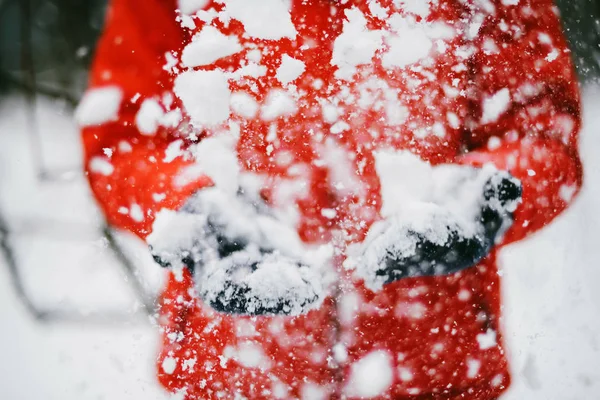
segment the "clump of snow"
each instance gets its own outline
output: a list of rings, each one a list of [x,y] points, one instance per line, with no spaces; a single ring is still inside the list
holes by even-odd
[[[113,86],[106,86],[89,89],[84,95],[75,113],[75,120],[81,127],[98,125],[117,120],[119,111],[123,98],[123,92],[120,87],[112,85]]]
[[[249,36],[259,39],[276,40],[281,39],[286,37],[292,39],[296,37],[297,33],[296,29],[291,19],[290,6],[290,2],[286,0],[224,0],[225,9],[221,14],[221,19],[232,18],[238,20],[243,24],[246,32]]]
[[[494,377],[490,382],[492,387],[499,387],[502,383],[504,380],[504,376],[503,374],[499,374],[495,376]]]
[[[400,151],[383,149],[375,152],[376,171],[381,183],[382,208],[381,212],[382,216],[387,217],[402,213],[405,206],[417,203],[433,203],[442,206],[466,220],[471,220],[477,216],[477,212],[482,201],[483,187],[491,179],[495,179],[493,183],[502,178],[507,177],[506,173],[498,173],[494,166],[490,164],[480,168],[450,164],[439,165],[434,167],[409,151]],[[397,171],[407,171],[401,174]],[[513,204],[505,206],[512,208]]]
[[[180,212],[181,214],[199,215],[208,221],[209,218],[212,227],[207,227],[205,235],[210,233],[211,229],[218,228],[220,234],[231,239],[242,238],[251,242],[257,242],[262,241],[263,234],[260,230],[255,220],[257,217],[257,211],[251,201],[246,201],[229,192],[224,191],[218,187],[202,189],[191,198]]]
[[[193,37],[191,42],[185,46],[182,52],[181,59],[184,66],[189,67],[193,67],[209,65],[220,59],[240,52],[242,48],[237,37],[224,35],[216,28],[212,26],[205,26],[202,30]]]
[[[369,10],[372,15],[380,19],[385,19],[388,17],[389,9],[384,7],[376,0],[370,0],[368,3]]]
[[[176,368],[178,360],[177,358],[169,357],[165,357],[161,365],[161,368],[165,374],[173,374]]]
[[[242,117],[250,119],[254,118],[258,112],[259,106],[255,98],[247,92],[239,91],[232,94],[230,99],[231,103],[231,108],[232,112]]]
[[[374,350],[351,365],[349,379],[345,391],[347,395],[365,398],[373,398],[384,394],[393,382],[393,359],[390,353],[385,350]]]
[[[578,188],[574,185],[567,185],[563,184],[559,189],[559,195],[561,199],[567,203],[567,204],[571,202]]]
[[[171,162],[175,159],[185,154],[184,150],[182,149],[183,143],[184,145],[183,140],[179,139],[170,143],[165,150],[165,156],[162,160],[167,163]]]
[[[501,146],[502,142],[502,141],[499,137],[495,136],[493,136],[488,139],[487,148],[492,151],[497,149]]]
[[[174,73],[178,72],[178,68],[177,67],[178,61],[176,56],[170,51],[168,51],[164,53],[165,63],[162,68],[166,71],[170,73]]]
[[[288,386],[282,382],[277,379],[273,377],[272,379],[271,377],[272,382],[272,386],[271,391],[274,398],[279,399],[284,399],[288,398],[289,394]]]
[[[332,124],[336,122],[339,118],[340,114],[340,110],[333,104],[329,102],[324,102],[321,104],[322,116],[323,120],[328,123]]]
[[[351,194],[364,195],[364,185],[359,179],[349,151],[332,138],[327,138],[323,146],[319,149],[320,161],[329,168],[331,181],[334,188],[338,193],[346,195]]]
[[[479,374],[480,369],[482,364],[480,360],[474,359],[468,359],[467,362],[467,378],[472,379],[476,378]]]
[[[174,92],[181,100],[191,120],[192,124],[198,127],[214,127],[224,122],[229,118],[230,112],[230,101],[231,93],[228,82],[228,78],[224,72],[216,70],[214,71],[187,71],[182,73],[176,77],[174,87]]]
[[[414,375],[410,368],[403,367],[399,367],[401,368],[398,368],[398,374],[400,379],[405,382],[409,382],[413,380],[414,379]]]
[[[408,13],[412,13],[423,18],[427,18],[430,13],[430,6],[431,0],[395,0],[395,3],[401,7],[404,11]]]
[[[325,208],[321,210],[321,215],[328,219],[333,219],[336,217],[337,213],[338,212],[334,209]]]
[[[341,324],[346,325],[351,325],[359,311],[361,300],[358,294],[350,292],[351,293],[344,293],[340,296],[339,300],[338,309],[338,313]]]
[[[95,156],[90,159],[89,164],[89,169],[91,172],[100,174],[106,176],[110,176],[114,171],[114,167],[110,161],[106,157],[100,156]]]
[[[486,124],[496,122],[501,115],[507,110],[510,104],[511,98],[509,89],[505,88],[497,92],[491,96],[484,99],[482,104],[483,108],[481,120],[481,124]]]
[[[239,80],[246,77],[259,78],[266,75],[267,67],[254,62],[250,62],[245,65],[230,73],[229,77],[234,80]]]
[[[234,193],[238,190],[240,169],[236,149],[237,138],[228,133],[206,138],[195,146],[191,148],[190,152],[194,155],[195,163],[198,169],[202,171],[204,175],[208,176],[219,189],[227,193]]]
[[[497,336],[496,331],[492,330],[493,329],[488,329],[485,333],[479,334],[478,334],[476,338],[478,343],[481,350],[486,350],[494,347],[497,346]]]
[[[190,15],[203,8],[209,3],[209,0],[178,0],[177,4],[177,8],[184,14]]]
[[[350,130],[350,126],[347,122],[343,121],[337,121],[331,126],[330,131],[333,134],[338,135],[336,134],[341,134],[342,132]]]
[[[394,311],[397,318],[421,319],[425,317],[427,313],[427,307],[421,302],[399,302],[396,306]]]
[[[183,214],[172,210],[164,209],[156,214],[152,232],[146,239],[147,243],[151,246],[154,254],[158,255],[161,259],[170,264],[173,268],[180,269],[184,267],[181,256],[182,252],[192,248],[196,245],[195,238],[205,235],[207,219],[205,215],[189,214]]]
[[[432,188],[431,176],[432,174],[432,167],[417,156],[408,151],[402,151],[382,150],[374,153],[376,165],[376,169],[381,185],[381,196],[382,200],[381,215],[387,217],[401,211],[402,205],[410,202],[419,201],[425,201],[430,195]]]
[[[348,354],[346,346],[342,343],[336,343],[333,347],[332,351],[335,359],[337,363],[342,363],[346,362],[348,358]]]
[[[381,62],[384,67],[389,69],[406,67],[422,60],[429,56],[435,41],[439,52],[444,52],[446,47],[444,41],[455,37],[457,32],[453,27],[442,22],[427,22],[423,20],[429,13],[429,1],[410,1],[402,1],[401,7],[410,13],[423,17],[418,23],[413,16],[407,16],[397,13],[387,17],[387,9],[382,8],[378,3],[373,2],[369,6],[379,18],[385,18],[388,27],[383,30],[368,30],[366,17],[358,8],[354,7],[345,11],[346,19],[344,23],[342,33],[335,39],[331,63],[339,68],[334,75],[338,78],[348,80],[352,79],[357,67],[361,65],[369,64],[378,51],[383,49],[383,40],[387,46],[387,50],[382,55]]]
[[[153,99],[145,99],[142,103],[138,112],[135,118],[135,122],[138,129],[141,134],[151,136],[155,134],[165,114],[164,110],[157,100]]]
[[[458,294],[457,296],[460,301],[467,301],[471,299],[472,295],[472,294],[469,290],[465,289],[462,289]]]
[[[266,121],[271,121],[279,117],[292,115],[297,112],[297,106],[296,101],[289,92],[279,89],[272,89],[267,96],[261,110],[261,118]]]
[[[560,54],[558,50],[556,49],[552,49],[545,58],[546,61],[551,62],[557,59]]]
[[[184,14],[180,14],[176,16],[176,21],[179,22],[180,26],[185,29],[192,30],[196,28],[196,24],[194,20],[191,16]]]
[[[336,77],[347,80],[351,79],[356,70],[357,66],[370,63],[376,52],[382,46],[382,37],[383,33],[380,31],[371,31],[366,28],[367,21],[363,13],[358,8],[354,7],[344,12],[348,21],[344,21],[342,33],[338,36],[334,42],[333,52],[331,61],[332,65],[337,66]]]
[[[301,390],[301,400],[325,400],[329,398],[329,393],[330,391],[326,388],[315,383],[310,381],[303,384]]]
[[[173,183],[176,188],[183,188],[188,185],[192,183],[196,182],[201,178],[206,176],[206,175],[200,166],[195,164],[184,167],[178,173],[173,179]]]
[[[423,24],[414,24],[397,14],[389,18],[390,27],[391,25],[394,33],[385,39],[389,49],[382,57],[382,65],[387,68],[391,68],[398,67],[402,68],[414,63],[428,56],[433,46],[432,40],[428,35]]]
[[[286,54],[282,56],[281,64],[276,72],[276,77],[283,85],[288,84],[292,82],[301,76],[305,70],[306,67],[303,61],[295,59]]]
[[[130,206],[129,213],[129,214],[132,220],[136,222],[142,222],[145,218],[144,213],[142,209],[139,204],[135,203],[134,203]]]
[[[264,352],[261,346],[256,343],[247,341],[241,343],[238,345],[233,358],[246,368],[254,368],[267,369],[271,366],[271,361]]]

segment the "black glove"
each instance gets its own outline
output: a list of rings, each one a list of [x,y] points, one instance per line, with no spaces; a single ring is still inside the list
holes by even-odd
[[[408,277],[440,275],[450,274],[475,265],[488,254],[498,239],[512,224],[512,214],[521,196],[521,186],[519,181],[511,177],[507,172],[479,170],[469,167],[452,167],[451,173],[444,173],[439,177],[456,179],[456,185],[444,184],[452,190],[441,191],[431,202],[413,203],[402,214],[379,221],[372,227],[360,249],[358,256],[349,258],[348,266],[356,269],[358,276],[363,278],[368,286],[375,290],[386,284]],[[457,168],[466,168],[462,172]],[[470,210],[460,210],[464,207]]]
[[[199,296],[217,311],[228,313],[251,315],[277,314],[284,315],[298,315],[317,305],[323,296],[324,288],[322,265],[327,257],[322,250],[316,253],[302,244],[295,230],[279,221],[269,207],[257,196],[251,196],[244,190],[238,191],[237,195],[231,196],[215,188],[200,190],[180,211],[163,211],[158,215],[148,242],[154,258],[160,265],[174,269],[187,268],[193,272]]]

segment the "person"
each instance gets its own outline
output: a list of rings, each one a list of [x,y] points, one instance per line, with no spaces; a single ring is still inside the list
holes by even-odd
[[[502,333],[500,276],[496,261],[499,249],[544,227],[571,203],[583,180],[577,151],[580,111],[578,86],[555,5],[549,0],[179,0],[112,0],[93,64],[89,89],[76,113],[82,130],[87,175],[94,194],[111,225],[131,231],[147,243],[157,263],[169,271],[158,314],[163,346],[156,366],[163,387],[186,398],[293,398],[496,399],[509,387],[510,377]]]

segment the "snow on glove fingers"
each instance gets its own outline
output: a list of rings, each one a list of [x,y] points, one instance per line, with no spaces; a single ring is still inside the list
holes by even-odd
[[[275,252],[263,253],[254,248],[249,247],[244,251],[235,253],[203,270],[199,288],[200,296],[217,311],[236,314],[251,315],[298,315],[304,313],[323,297],[322,280],[316,270],[295,260]]]
[[[441,275],[453,273],[472,266],[484,257],[489,251],[489,243],[478,236],[464,238],[458,230],[448,229],[447,238],[444,243],[429,240],[426,236],[415,232],[408,232],[406,236],[413,236],[416,244],[414,251],[407,254],[388,252],[382,262],[382,268],[376,270],[376,275],[383,278],[387,284],[406,277]]]
[[[315,252],[303,245],[294,230],[277,219],[265,203],[241,190],[233,197],[216,188],[208,188],[199,192],[179,211],[161,211],[157,217],[152,234],[147,238],[155,260],[163,266],[174,269],[187,268],[193,271],[198,292],[205,302],[218,311],[237,314],[254,315],[271,314],[294,315],[300,314],[317,305],[322,297],[322,278],[316,279],[322,272],[320,265],[327,256],[321,251]]]
[[[515,211],[522,194],[522,187],[519,181],[506,172],[498,172],[489,179],[484,186],[484,190],[483,194],[484,200],[480,216],[480,222],[483,224],[485,235],[494,241],[498,237],[502,235],[512,224],[512,213]]]
[[[244,195],[244,190],[239,190],[237,194],[232,196],[216,188],[208,188],[197,192],[179,211],[163,210],[159,212],[155,221],[152,234],[146,239],[156,261],[163,266],[177,268],[183,265],[193,270],[195,267],[218,260],[243,249],[250,243],[256,243],[263,242],[263,234],[258,228],[255,220],[258,216],[259,208],[265,208],[265,205]]]
[[[512,215],[521,196],[520,182],[507,173],[490,168],[478,169],[462,166],[441,166],[439,173],[432,173],[433,177],[443,181],[433,189],[428,201],[410,201],[392,215],[372,225],[364,242],[356,248],[345,264],[350,268],[354,268],[358,277],[363,278],[367,286],[374,290],[380,289],[383,285],[408,277],[450,274],[475,265],[488,254],[498,239],[512,223]]]

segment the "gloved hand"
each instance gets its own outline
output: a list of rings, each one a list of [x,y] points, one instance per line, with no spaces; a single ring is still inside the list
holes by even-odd
[[[383,285],[408,277],[440,275],[450,274],[475,265],[489,253],[495,244],[512,223],[512,215],[521,197],[521,184],[506,171],[498,171],[491,167],[479,169],[468,166],[445,165],[432,168],[431,177],[433,183],[427,200],[409,201],[391,215],[373,224],[364,242],[354,247],[345,265],[356,273],[373,290],[379,290]]]
[[[186,267],[193,272],[199,296],[217,311],[236,314],[255,315],[271,314],[298,315],[318,305],[324,295],[326,280],[325,275],[329,249],[321,247],[313,248],[302,243],[294,229],[281,222],[272,210],[256,195],[242,189],[232,196],[217,188],[206,188],[195,194],[180,211],[163,210],[158,215],[148,242],[154,258],[158,263],[175,271]]]

